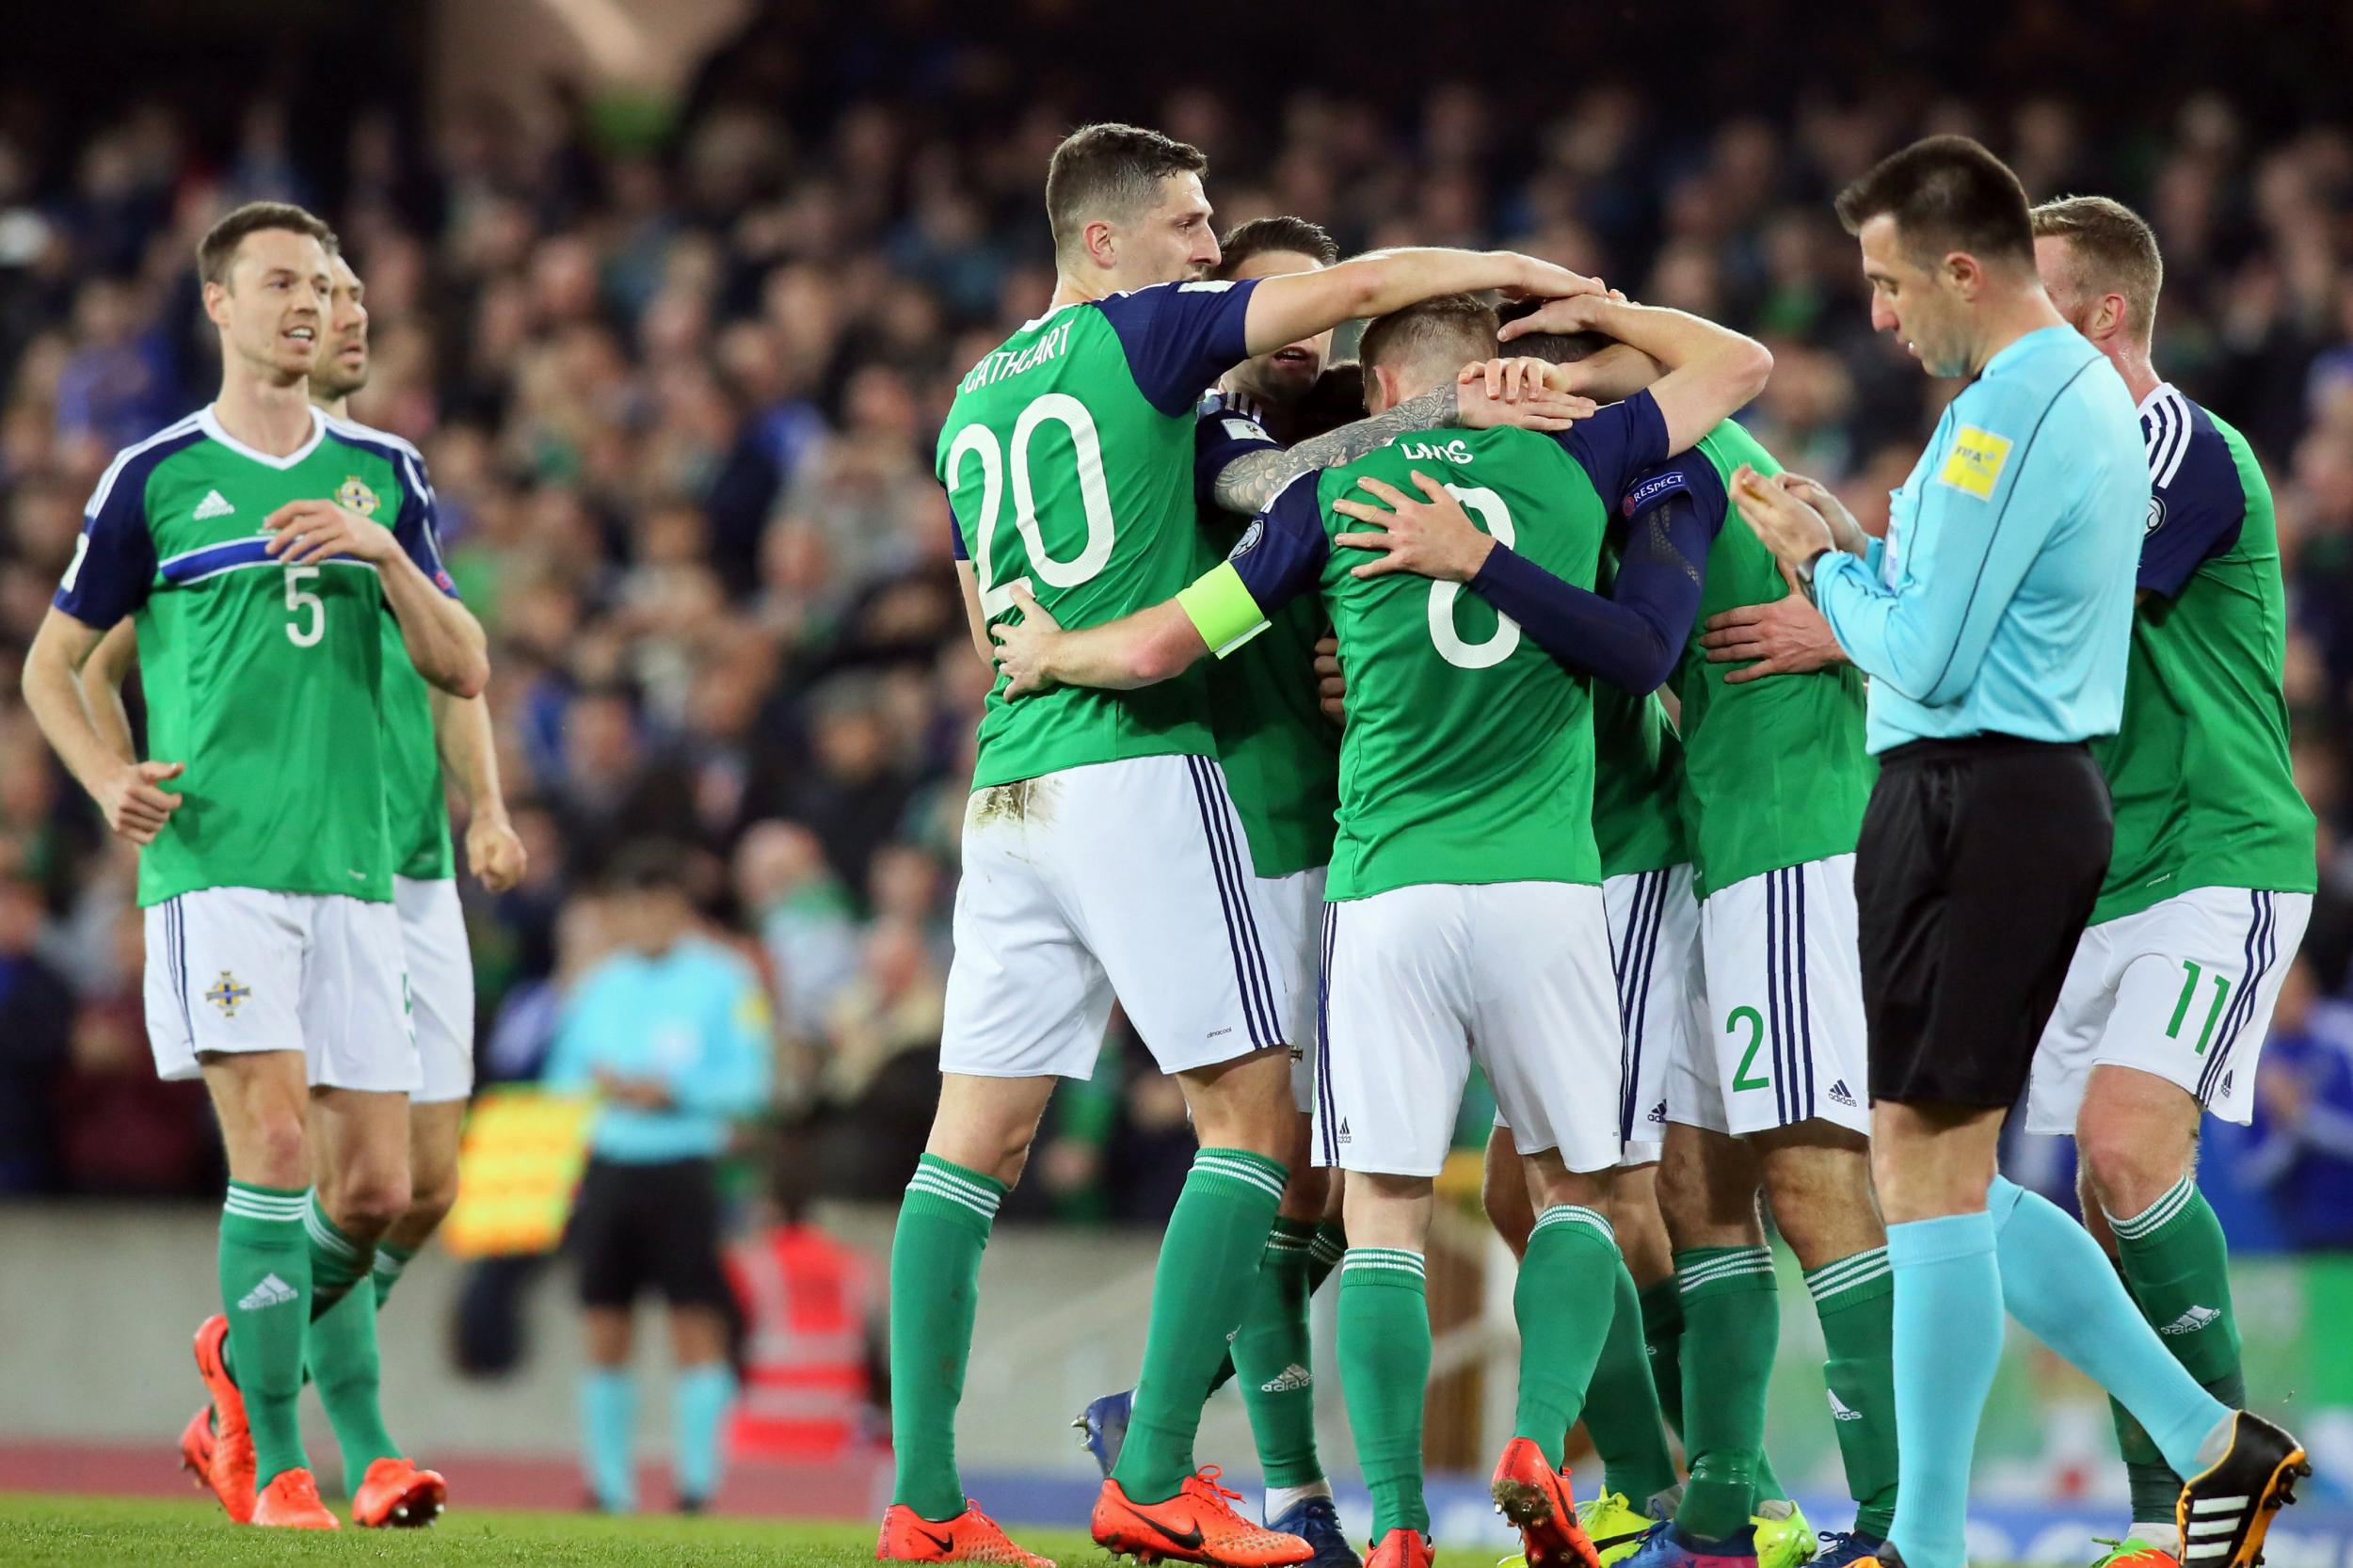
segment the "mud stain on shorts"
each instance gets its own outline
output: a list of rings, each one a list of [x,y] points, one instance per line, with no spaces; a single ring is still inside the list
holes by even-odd
[[[1029,779],[984,788],[975,793],[968,814],[969,825],[979,827],[1016,823],[1043,824],[1051,820],[1058,793],[1058,782],[1051,779]]]

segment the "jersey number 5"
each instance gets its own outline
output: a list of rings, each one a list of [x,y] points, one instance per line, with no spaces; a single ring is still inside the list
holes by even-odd
[[[1498,615],[1496,632],[1477,643],[1466,642],[1456,630],[1454,613],[1463,585],[1452,582],[1433,581],[1428,611],[1430,635],[1439,654],[1449,664],[1464,669],[1483,669],[1504,662],[1519,647],[1522,628],[1508,616]],[[1491,488],[1448,485],[1447,488],[1496,540],[1508,547],[1515,543],[1515,527],[1504,501]]]
[[[322,568],[316,565],[288,566],[284,574],[286,607],[290,617],[285,628],[286,635],[295,646],[307,648],[317,645],[324,633],[324,603],[319,595],[302,590],[302,585],[318,578]],[[307,620],[297,623],[298,616],[307,616]]]
[[[1096,577],[1109,561],[1114,540],[1114,523],[1097,429],[1083,403],[1066,393],[1049,392],[1032,400],[1016,420],[1009,444],[1014,519],[1032,568],[1049,585],[1071,588]],[[995,580],[994,541],[1004,492],[1005,455],[993,429],[977,424],[966,427],[950,448],[946,464],[947,484],[953,492],[968,453],[980,459],[982,490],[975,562],[983,616],[992,620],[1015,608],[1014,588],[1035,590],[1026,574],[1000,583]],[[1085,546],[1073,559],[1058,560],[1048,552],[1038,521],[1029,458],[1030,443],[1039,424],[1051,419],[1068,430],[1076,464],[1079,494],[1086,523]]]

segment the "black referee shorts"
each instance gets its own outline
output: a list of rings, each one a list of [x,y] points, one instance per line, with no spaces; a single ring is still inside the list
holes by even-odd
[[[579,1269],[579,1299],[584,1306],[627,1308],[647,1289],[657,1289],[671,1306],[697,1305],[730,1311],[733,1297],[721,1262],[719,1198],[714,1163],[707,1159],[637,1164],[593,1158],[586,1168],[568,1235]]]
[[[2114,827],[2106,782],[2087,747],[1989,735],[1910,744],[1884,753],[1861,831],[1854,872],[1872,1097],[1902,1103],[2008,1108],[2019,1095],[2109,863]]]

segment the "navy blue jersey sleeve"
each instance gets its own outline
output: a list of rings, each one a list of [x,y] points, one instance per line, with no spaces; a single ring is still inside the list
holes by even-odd
[[[1555,438],[1584,470],[1598,493],[1606,498],[1623,495],[1636,474],[1667,457],[1667,431],[1660,409],[1646,389],[1619,403],[1607,406]]]
[[[2195,438],[2170,481],[2153,490],[2138,562],[2137,586],[2170,599],[2178,596],[2203,562],[2234,547],[2244,524],[2247,502],[2236,467],[2223,440],[2209,428]]]
[[[1245,324],[1248,300],[1257,280],[1204,280],[1161,284],[1096,301],[1120,339],[1132,377],[1146,399],[1162,413],[1176,418],[1193,408],[1205,389],[1229,369],[1248,358]]]
[[[1254,417],[1216,397],[1205,400],[1196,415],[1194,473],[1196,504],[1204,510],[1216,510],[1215,490],[1216,481],[1233,460],[1254,451],[1281,450],[1281,446]]]
[[[52,600],[56,607],[86,625],[104,631],[145,603],[158,570],[158,560],[145,514],[145,490],[153,464],[119,459],[101,480],[90,500],[72,558]]]
[[[1318,496],[1320,473],[1302,474],[1286,486],[1242,535],[1228,558],[1261,613],[1270,616],[1286,601],[1317,586],[1332,546],[1322,521]]]
[[[1566,582],[1498,543],[1468,585],[1519,625],[1564,668],[1601,679],[1635,696],[1647,695],[1667,681],[1687,646],[1704,590],[1705,557],[1723,518],[1721,503],[1709,506],[1689,463],[1643,477],[1626,498],[1634,510],[1611,594],[1606,599]]]
[[[444,565],[438,536],[437,502],[421,460],[405,451],[397,456],[403,480],[404,498],[394,523],[395,537],[411,561],[447,598],[459,598],[457,589]]]
[[[957,561],[968,561],[969,554],[960,521],[955,516],[952,499],[948,504],[950,526],[950,537],[952,558]]]

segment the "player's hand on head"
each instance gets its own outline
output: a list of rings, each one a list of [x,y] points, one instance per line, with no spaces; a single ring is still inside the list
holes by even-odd
[[[1701,642],[1709,663],[1744,664],[1724,676],[1727,684],[1741,683],[1773,675],[1811,673],[1845,661],[1845,656],[1820,612],[1801,593],[1795,592],[1770,602],[1736,607],[1709,617],[1702,629]]]
[[[1318,683],[1319,704],[1325,716],[1337,725],[1345,721],[1345,683],[1338,657],[1337,636],[1327,632],[1314,644],[1313,664]]]
[[[1607,287],[1600,279],[1584,276],[1559,264],[1523,255],[1517,258],[1521,265],[1521,277],[1514,282],[1504,286],[1500,292],[1508,298],[1561,298],[1568,296],[1603,294]]]
[[[270,513],[262,525],[275,536],[264,549],[286,566],[311,564],[342,554],[368,562],[382,562],[399,549],[391,529],[327,500],[290,502]]]
[[[1556,368],[1530,357],[1491,359],[1467,364],[1457,374],[1458,425],[1477,429],[1504,425],[1548,431],[1563,430],[1597,410],[1596,403],[1555,385],[1548,372]]]
[[[1334,501],[1333,509],[1350,518],[1376,525],[1370,530],[1335,534],[1333,543],[1350,548],[1382,552],[1377,558],[1351,568],[1353,577],[1369,578],[1403,570],[1433,579],[1465,583],[1475,576],[1495,546],[1494,539],[1475,526],[1458,500],[1441,482],[1415,470],[1411,476],[1421,496],[1412,496],[1373,476],[1360,476],[1357,487],[1382,504],[1349,497]]]
[[[1020,621],[993,623],[989,632],[996,646],[996,663],[1008,680],[1004,695],[1009,699],[1052,686],[1048,660],[1054,636],[1062,631],[1057,620],[1036,600],[1028,586],[1016,584],[1011,592],[1021,614]]]
[[[508,819],[476,812],[468,824],[465,839],[468,865],[483,888],[492,893],[504,893],[518,885],[528,869],[528,852]]]
[[[1527,314],[1503,324],[1498,333],[1498,341],[1507,344],[1521,337],[1538,333],[1572,333],[1594,328],[1601,310],[1613,301],[1623,302],[1624,296],[1613,291],[1593,291],[1571,296],[1551,299]]]
[[[96,800],[111,832],[140,847],[152,843],[184,797],[161,786],[182,775],[185,767],[182,762],[149,761],[123,765],[102,784]]]

